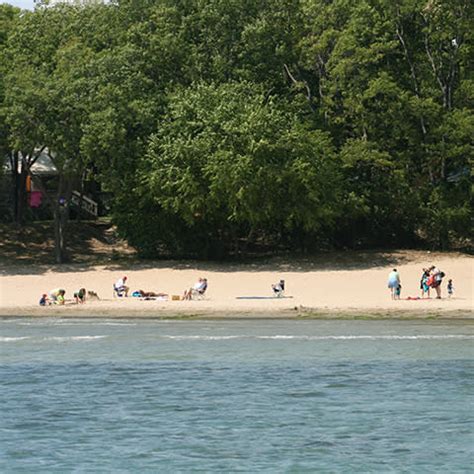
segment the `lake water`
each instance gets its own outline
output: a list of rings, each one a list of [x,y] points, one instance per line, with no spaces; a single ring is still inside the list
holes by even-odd
[[[473,472],[474,420],[474,325],[465,322],[403,321],[198,321],[62,320],[0,319],[0,472],[251,472],[345,472],[386,472]]]

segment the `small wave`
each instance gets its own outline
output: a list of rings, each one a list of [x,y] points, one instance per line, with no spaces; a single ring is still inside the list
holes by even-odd
[[[86,324],[93,327],[98,326],[136,326],[136,323],[118,322],[108,322],[100,321],[100,322],[88,320],[75,321],[61,320],[46,320],[38,322],[39,321],[29,322],[22,322],[16,323],[20,326],[76,326],[80,326]]]
[[[302,336],[280,335],[276,335],[274,336],[255,336],[260,339],[287,339],[310,340],[424,340],[422,339],[431,340],[456,339],[473,339],[474,335],[344,335],[312,336]]]
[[[474,339],[474,335],[338,335],[316,336],[292,335],[263,335],[259,336],[251,335],[208,336],[206,335],[189,335],[185,336],[161,335],[159,338],[175,340],[219,340],[242,339],[280,340],[294,340],[313,341],[336,340],[434,340],[457,339]]]
[[[30,339],[31,338],[26,336],[22,337],[4,337],[0,336],[0,342],[13,342],[28,339]]]
[[[103,326],[135,326],[138,324],[134,323],[130,323],[112,322],[103,322],[85,321],[77,322],[63,321],[65,322],[60,321],[55,325],[62,326],[81,326],[86,324],[90,327]]]
[[[57,336],[35,337],[30,336],[14,337],[4,337],[0,336],[0,342],[14,342],[24,340],[29,340],[34,343],[38,342],[51,341],[57,342],[80,341],[86,341],[97,340],[102,339],[108,337],[107,335],[97,335],[95,336]]]
[[[164,335],[158,336],[165,339],[180,340],[223,340],[236,339],[251,338],[252,336],[233,335],[227,336],[209,336],[199,335],[181,336]]]
[[[85,341],[102,339],[108,337],[107,335],[97,335],[95,336],[50,336],[42,338],[42,340],[49,341],[65,342],[70,341]]]

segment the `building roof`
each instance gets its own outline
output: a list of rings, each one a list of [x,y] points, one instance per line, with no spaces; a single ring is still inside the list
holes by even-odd
[[[54,164],[49,155],[47,150],[44,150],[36,161],[31,168],[32,174],[40,176],[54,176],[58,174],[58,172]],[[4,168],[6,172],[11,172],[11,163],[9,157],[5,157]],[[18,167],[18,172],[20,172],[22,164],[20,159]]]

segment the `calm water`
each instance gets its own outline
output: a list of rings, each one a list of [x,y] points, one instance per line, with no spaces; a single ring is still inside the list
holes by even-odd
[[[87,320],[9,320],[0,320],[0,472],[327,472],[472,472],[474,455],[474,325],[465,323],[337,321],[270,321],[186,322]]]

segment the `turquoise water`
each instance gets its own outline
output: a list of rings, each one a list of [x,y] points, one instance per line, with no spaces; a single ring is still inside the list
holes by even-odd
[[[60,320],[0,319],[0,472],[293,472],[473,472],[474,420],[474,325],[468,323],[357,321],[278,321],[180,322],[115,320]]]

